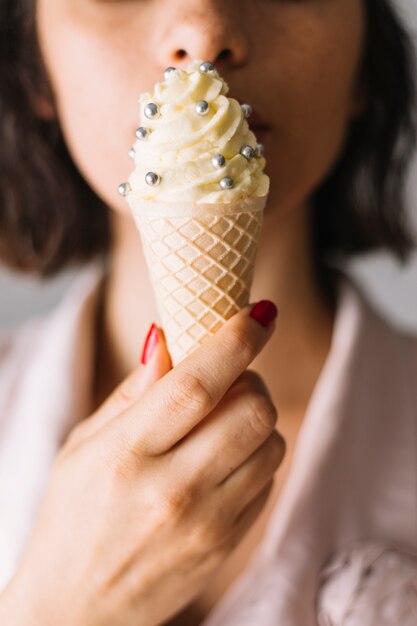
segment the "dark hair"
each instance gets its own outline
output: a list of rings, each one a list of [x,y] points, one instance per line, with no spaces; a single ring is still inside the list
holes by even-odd
[[[54,121],[43,121],[35,112],[30,94],[37,93],[53,104],[53,96],[42,61],[37,39],[35,19],[35,0],[0,0],[0,255],[0,259],[14,269],[32,272],[45,276],[52,274],[71,263],[87,260],[108,248],[110,240],[108,209],[84,180],[71,159],[58,124]]]
[[[83,179],[70,157],[57,122],[40,120],[34,110],[31,93],[43,94],[53,104],[53,96],[41,58],[36,33],[34,0],[0,0],[0,258],[11,267],[44,275],[51,274],[71,263],[89,259],[109,248],[110,236],[108,209]],[[312,231],[317,264],[322,272],[329,252],[348,255],[384,247],[404,260],[412,245],[405,218],[405,183],[407,168],[416,142],[415,95],[413,53],[410,39],[388,0],[367,0],[367,42],[361,71],[368,101],[366,115],[353,121],[343,151],[326,180],[313,194]]]
[[[409,35],[402,25],[389,0],[367,0],[367,34],[361,70],[361,82],[365,89],[367,98],[367,108],[365,114],[353,120],[345,146],[331,173],[313,195],[313,232],[317,264],[322,266],[324,258],[333,253],[343,257],[382,248],[387,249],[403,261],[407,259],[414,243],[411,232],[407,227],[407,210],[405,196],[408,168],[416,146],[417,120],[416,115],[415,52]]]

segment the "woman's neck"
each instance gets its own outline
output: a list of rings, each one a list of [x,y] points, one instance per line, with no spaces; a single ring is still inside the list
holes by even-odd
[[[265,377],[267,383],[288,411],[295,411],[307,401],[329,349],[333,323],[333,310],[320,289],[313,270],[312,253],[309,237],[309,212],[307,206],[283,216],[277,211],[266,212],[250,300],[271,299],[279,306],[279,316],[276,332],[267,347],[254,363],[254,367]],[[151,323],[157,319],[157,312],[138,233],[131,218],[115,214],[113,218],[114,244],[111,267],[104,296],[104,304],[98,349],[100,365],[97,392],[97,402],[103,400],[111,391],[138,363],[144,339]]]

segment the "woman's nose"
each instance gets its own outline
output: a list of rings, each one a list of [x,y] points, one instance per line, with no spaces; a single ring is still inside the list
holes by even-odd
[[[217,67],[221,66],[229,68],[237,67],[246,62],[249,54],[249,44],[243,24],[244,21],[233,8],[234,2],[219,2],[219,0],[198,0],[178,2],[171,0],[168,14],[163,19],[163,26],[159,30],[160,41],[156,43],[156,58],[161,70],[169,66],[186,67],[193,59],[200,59],[214,63]]]

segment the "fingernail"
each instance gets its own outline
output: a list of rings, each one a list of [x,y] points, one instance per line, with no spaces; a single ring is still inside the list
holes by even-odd
[[[278,310],[275,304],[268,300],[262,300],[255,304],[250,312],[250,316],[254,319],[261,325],[266,329],[278,315]]]
[[[145,340],[141,358],[141,363],[146,366],[150,359],[159,340],[159,335],[158,330],[155,324],[153,323],[150,328],[148,332],[147,336]]]

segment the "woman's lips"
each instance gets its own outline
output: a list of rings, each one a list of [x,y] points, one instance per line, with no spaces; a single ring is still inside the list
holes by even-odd
[[[248,119],[249,120],[249,124],[251,128],[259,131],[267,131],[271,128],[269,124],[263,120],[263,118],[258,114],[256,110],[253,110],[251,114]]]
[[[251,117],[250,115],[249,120],[249,126],[252,131],[255,135],[257,140],[261,143],[267,141],[272,129],[269,125],[263,122],[261,123],[252,123]]]
[[[271,129],[270,127],[266,128],[258,128],[251,126],[251,130],[253,131],[255,135],[257,140],[261,143],[262,143],[267,140],[270,135]]]
[[[252,106],[252,111],[248,119],[248,122],[251,130],[254,132],[257,137],[260,136],[264,137],[268,134],[271,129],[271,127],[269,123],[265,121],[260,112]],[[244,104],[241,100],[237,99],[240,104]]]

